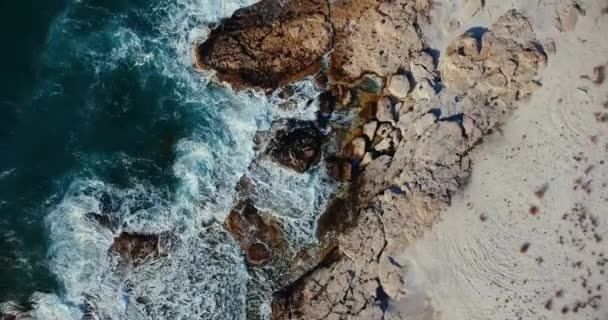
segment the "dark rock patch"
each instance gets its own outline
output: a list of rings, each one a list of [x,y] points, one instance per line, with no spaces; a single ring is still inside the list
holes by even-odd
[[[289,120],[282,123],[275,123],[272,130],[274,133],[266,153],[277,163],[301,173],[304,172],[319,159],[322,144],[324,136],[318,129],[314,122],[293,120]]]

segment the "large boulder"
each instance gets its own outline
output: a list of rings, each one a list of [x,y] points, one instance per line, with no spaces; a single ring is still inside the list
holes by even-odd
[[[196,65],[202,69],[210,68],[216,70],[220,79],[238,86],[242,85],[266,88],[275,88],[294,79],[313,73],[319,69],[322,56],[330,49],[332,41],[332,28],[329,19],[329,6],[326,0],[294,0],[290,1],[272,0],[263,0],[251,6],[239,10],[231,17],[223,21],[218,28],[212,31],[206,41],[196,47]]]
[[[430,9],[430,0],[404,0],[390,1],[368,0],[338,0],[334,1],[314,0],[263,0],[251,6],[239,10],[231,17],[225,20],[211,32],[207,40],[196,47],[196,64],[199,69],[216,69],[219,79],[237,86],[250,86],[272,89],[320,71],[324,55],[330,53],[328,76],[332,82],[349,84],[367,74],[381,79],[404,69],[408,69],[410,58],[417,56],[424,48],[420,32],[420,24],[428,20],[427,16]]]

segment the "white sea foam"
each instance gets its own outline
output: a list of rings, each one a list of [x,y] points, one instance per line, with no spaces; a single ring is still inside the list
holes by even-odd
[[[288,169],[278,166],[273,162],[265,159],[256,162],[251,166],[248,176],[256,187],[256,206],[261,210],[274,215],[281,222],[285,232],[297,251],[298,246],[311,242],[314,238],[314,228],[317,215],[324,207],[336,186],[328,176],[322,164],[305,174],[298,174]]]
[[[14,174],[16,170],[15,168],[11,168],[13,169],[6,170],[0,173],[0,180],[4,179]]]
[[[195,0],[177,0],[164,2],[139,16],[155,27],[145,32],[131,28],[123,15],[112,15],[102,29],[82,34],[80,27],[90,28],[87,22],[71,17],[69,9],[54,23],[46,61],[59,69],[65,66],[55,47],[72,46],[81,52],[76,58],[92,67],[97,77],[122,65],[139,69],[144,76],[148,72],[160,73],[166,80],[176,84],[172,98],[181,101],[190,118],[183,121],[195,124],[190,133],[176,144],[173,172],[178,182],[173,191],[161,190],[143,181],[132,181],[128,187],[116,187],[97,178],[74,178],[59,204],[46,217],[50,237],[49,266],[63,287],[61,294],[35,294],[32,298],[34,308],[30,315],[38,319],[81,319],[86,311],[85,304],[99,318],[130,319],[244,319],[248,276],[239,248],[218,222],[222,221],[232,206],[235,186],[254,158],[253,139],[256,131],[268,129],[273,118],[292,116],[302,119],[314,119],[317,106],[308,102],[319,94],[309,80],[298,83],[291,101],[296,108],[286,111],[276,107],[277,97],[267,97],[250,92],[236,93],[229,89],[213,87],[206,76],[192,70],[192,45],[207,36],[207,25],[254,1]],[[315,216],[334,188],[323,170],[314,170],[305,174],[296,174],[268,161],[255,163],[249,175],[261,191],[258,205],[272,212],[285,222],[287,233],[296,246],[311,241]],[[129,270],[121,271],[116,258],[108,255],[114,237],[123,231],[139,233],[170,232],[176,237],[167,255]],[[102,227],[90,217],[91,213],[112,215],[117,222],[113,230]],[[61,84],[50,84],[52,92],[62,92]],[[76,1],[72,6],[87,5]],[[54,94],[48,91],[39,94]],[[119,157],[123,161],[133,160]]]

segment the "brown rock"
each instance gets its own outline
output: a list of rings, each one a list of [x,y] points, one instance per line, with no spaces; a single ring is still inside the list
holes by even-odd
[[[328,17],[329,11],[328,3],[323,0],[294,0],[290,1],[272,0],[264,0],[249,7],[236,11],[232,17],[223,21],[219,27],[211,32],[207,40],[196,48],[196,67],[203,69],[210,68],[216,70],[219,78],[237,86],[250,86],[266,88],[275,88],[294,79],[319,71],[322,56],[329,50],[332,42],[332,28]]]
[[[341,233],[354,224],[354,217],[352,205],[352,200],[341,198],[335,198],[327,208],[324,213],[322,213],[317,222],[316,236],[320,241],[325,242]]]
[[[341,180],[344,181],[352,181],[352,177],[353,173],[352,165],[350,161],[345,161],[342,163],[341,172]]]
[[[428,20],[427,15],[430,9],[430,0],[418,0],[414,1],[340,0],[330,2],[322,0],[263,0],[251,6],[240,10],[211,32],[206,42],[197,46],[195,51],[197,67],[201,69],[215,69],[220,79],[237,86],[250,86],[271,89],[320,71],[323,56],[331,51],[328,74],[330,82],[349,84],[366,74],[380,79],[407,67],[411,57],[417,55],[423,48],[419,25]],[[382,87],[376,85],[372,91],[377,93]]]
[[[226,218],[224,223],[226,228],[237,242],[245,254],[246,260],[250,266],[259,266],[267,263],[285,250],[285,244],[281,229],[275,221],[270,216],[261,214],[250,201],[245,200],[238,203]]]
[[[261,265],[270,259],[271,253],[268,247],[263,243],[254,243],[249,246],[246,250],[246,256],[250,264],[255,265]]]
[[[423,22],[430,8],[430,1],[426,0],[406,1],[407,0],[389,1],[365,0],[352,1],[348,0],[337,0],[332,3],[331,16],[335,31],[334,42],[331,58],[329,72],[330,79],[337,82],[351,82],[359,78],[366,73],[373,73],[383,77],[396,73],[399,69],[408,65],[410,57],[421,51],[423,46],[417,25]]]
[[[136,265],[143,263],[153,258],[160,256],[160,236],[156,234],[142,234],[122,232],[119,236],[114,239],[114,242],[109,251],[119,254],[123,261],[127,262],[131,262]]]

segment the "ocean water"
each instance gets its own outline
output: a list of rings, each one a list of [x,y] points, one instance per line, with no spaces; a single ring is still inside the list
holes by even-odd
[[[240,250],[220,224],[233,204],[234,187],[243,174],[248,174],[261,191],[259,205],[274,212],[284,222],[293,247],[312,241],[315,216],[334,188],[321,169],[300,176],[263,160],[248,168],[255,156],[252,139],[258,130],[267,129],[274,118],[283,117],[313,118],[317,105],[304,103],[318,94],[309,82],[300,83],[294,110],[286,111],[277,107],[277,97],[236,91],[213,84],[210,74],[194,71],[192,49],[195,42],[204,40],[210,25],[255,0],[25,0],[1,2],[0,12],[6,48],[0,52],[4,65],[0,88],[0,300],[33,305],[31,315],[39,319],[82,319],[88,305],[98,319],[245,319],[247,271]],[[168,256],[140,267],[136,272],[116,273],[116,264],[106,256],[115,236],[122,231],[146,233],[172,232],[179,240]],[[109,213],[117,222],[117,230],[103,229],[85,216],[89,213]],[[259,312],[267,317],[267,304]]]

